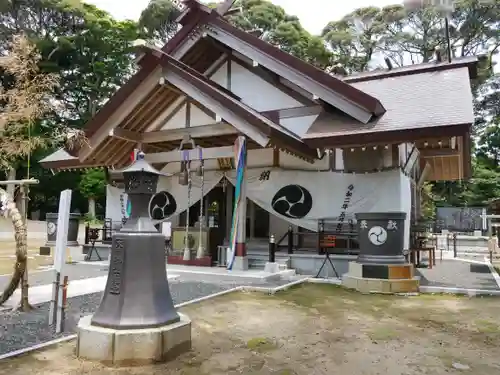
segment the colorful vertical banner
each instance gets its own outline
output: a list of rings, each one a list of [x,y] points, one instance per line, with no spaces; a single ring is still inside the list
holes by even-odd
[[[236,139],[234,147],[235,154],[236,170],[235,192],[235,196],[233,210],[232,226],[231,229],[229,246],[230,250],[229,258],[227,261],[227,269],[231,270],[233,266],[236,255],[236,246],[238,231],[238,227],[240,224],[240,219],[245,221],[245,218],[239,218],[240,208],[241,204],[246,204],[246,201],[241,201],[241,190],[242,190],[245,177],[246,151],[246,138],[241,136]]]

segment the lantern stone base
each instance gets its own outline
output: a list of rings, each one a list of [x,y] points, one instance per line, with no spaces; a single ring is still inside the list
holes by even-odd
[[[348,288],[356,290],[363,293],[384,293],[388,294],[401,293],[416,293],[419,289],[419,277],[414,277],[414,266],[411,264],[396,264],[392,265],[380,264],[363,264],[356,262],[349,262],[349,270],[347,274],[343,275],[342,281],[342,285]]]
[[[181,321],[166,326],[144,329],[118,330],[100,327],[91,325],[91,315],[82,317],[78,323],[77,356],[83,359],[100,362],[107,365],[123,366],[140,365],[157,362],[166,362],[191,349],[191,320],[185,315],[179,313]]]

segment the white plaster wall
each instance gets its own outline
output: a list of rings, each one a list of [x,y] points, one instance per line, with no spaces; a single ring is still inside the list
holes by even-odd
[[[292,118],[280,119],[280,124],[289,130],[301,137],[305,134],[312,124],[316,119],[319,115],[314,115],[312,116],[308,116]]]
[[[280,151],[279,159],[280,161],[280,167],[285,168],[291,169],[312,170],[329,170],[329,158],[327,154],[321,160],[317,160],[312,164],[308,162],[287,153]]]
[[[313,170],[328,170],[329,166],[329,159],[327,154],[322,160],[318,160],[313,164],[307,162],[289,154],[280,151],[280,167],[290,169]],[[273,167],[273,148],[268,148],[266,149],[257,149],[248,151],[248,168],[252,168]],[[168,163],[161,171],[165,173],[178,173],[180,169],[180,162],[174,162],[172,163]],[[205,170],[215,170],[220,168],[216,159],[205,160]],[[191,164],[193,170],[200,164],[196,159]]]
[[[370,172],[374,170],[383,168],[385,165],[385,149],[378,147],[377,149],[373,149],[373,147],[366,147],[364,151],[360,148],[347,148],[343,150],[344,170],[351,172],[363,172],[367,171]]]
[[[227,74],[227,62],[226,62],[215,72],[212,74],[210,78],[215,82],[224,87],[229,89],[228,85]]]
[[[345,170],[344,169],[344,165],[343,150],[340,148],[336,148],[332,151],[336,154],[334,156],[335,164],[333,169],[339,171]]]
[[[268,149],[263,149],[249,150],[247,154],[247,166],[250,168],[273,166],[273,156],[274,152],[272,148],[266,148]]]
[[[235,62],[231,62],[231,77],[230,75],[231,85],[230,90],[236,95],[241,98],[241,101],[259,112],[278,109],[298,107],[304,105],[299,102]],[[318,115],[295,118],[283,119],[279,122],[286,128],[300,135],[305,133]],[[218,71],[212,75],[211,79],[222,86],[228,88],[227,75],[227,63],[220,67]]]
[[[382,152],[382,161],[383,167],[391,167],[393,166],[392,153],[392,148],[390,147],[389,146],[386,150],[384,146],[384,148]]]
[[[206,114],[195,105],[190,105],[190,127],[193,127],[211,124],[215,122],[215,119]],[[161,130],[172,129],[178,129],[186,127],[186,105],[184,105],[174,116],[161,127]]]
[[[254,74],[235,62],[231,62],[231,86],[230,90],[236,95],[241,98],[243,102],[259,112],[283,108],[289,108],[303,105],[302,104],[284,93],[261,78]],[[227,88],[227,62],[211,77],[212,80]]]
[[[405,228],[404,232],[405,238],[405,249],[409,249],[410,230],[411,212],[411,208],[412,204],[411,199],[412,196],[411,191],[412,187],[410,178],[402,173],[400,175],[400,206],[402,211],[406,213]]]

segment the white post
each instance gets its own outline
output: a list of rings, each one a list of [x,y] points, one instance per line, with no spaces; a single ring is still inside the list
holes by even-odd
[[[61,278],[61,274],[64,267],[68,233],[71,199],[72,191],[68,189],[61,192],[60,196],[59,205],[57,226],[56,243],[54,255],[54,278],[51,303],[49,315],[49,324],[52,325],[56,320],[61,315],[57,312],[58,300],[63,297],[60,292]],[[59,326],[61,322],[57,320],[56,324]]]

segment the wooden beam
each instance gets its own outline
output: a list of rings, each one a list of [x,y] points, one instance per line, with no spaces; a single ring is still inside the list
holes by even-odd
[[[440,149],[420,149],[420,155],[423,157],[433,157],[456,156],[460,154],[460,151],[449,148],[442,148]]]
[[[279,148],[275,147],[274,149],[273,147],[273,167],[279,167],[280,165],[280,153]]]
[[[114,128],[109,131],[109,136],[114,138],[121,139],[126,141],[135,142],[141,142],[141,138],[142,138],[141,134],[137,132],[119,128]]]
[[[165,163],[178,162],[183,161],[183,154],[178,150],[173,151],[156,153],[146,154],[144,159],[150,163]],[[230,158],[234,157],[234,146],[223,146],[225,147],[203,148],[203,159],[206,160],[211,159],[226,158]],[[198,160],[198,149],[194,149],[189,151],[189,157],[193,160]]]
[[[181,97],[180,97],[160,115],[160,117],[148,126],[148,130],[154,131],[158,130],[163,126],[181,109],[185,102],[186,98],[184,92]],[[203,74],[210,77],[217,72],[220,68],[227,60],[227,54],[224,54],[216,60]],[[170,88],[175,86],[169,86]],[[191,100],[191,98],[188,99]]]
[[[188,128],[170,129],[143,133],[141,139],[142,143],[155,143],[181,140],[185,134],[190,134],[192,138],[197,139],[206,137],[238,134],[238,131],[232,126],[224,122],[215,123]]]
[[[260,113],[269,118],[272,118],[272,114],[274,114],[280,119],[294,118],[301,117],[317,115],[321,113],[323,109],[320,105],[313,105],[311,106],[302,106],[298,107],[286,108],[262,112]]]

